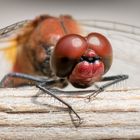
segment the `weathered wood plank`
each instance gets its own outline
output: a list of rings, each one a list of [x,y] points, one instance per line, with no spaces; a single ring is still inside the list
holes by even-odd
[[[79,140],[83,140],[102,139],[139,139],[140,137],[140,131],[139,126],[129,127],[110,127],[107,126],[103,127],[93,127],[92,129],[88,128],[72,128],[62,127],[64,128],[58,127],[52,127],[48,128],[42,127],[5,127],[0,128],[0,135],[1,139],[12,140],[10,139],[17,140],[15,139],[22,140],[30,140],[28,139],[35,140],[57,140],[57,139],[68,140],[74,139]]]
[[[50,140],[59,139],[96,139],[102,139],[125,138],[140,138],[140,89],[134,89],[123,91],[107,91],[100,94],[93,100],[91,102],[87,102],[86,97],[88,95],[72,95],[58,94],[59,98],[60,97],[70,104],[75,109],[82,119],[82,123],[79,127],[75,128],[72,121],[70,116],[66,107],[49,96],[45,94],[39,94],[37,89],[33,87],[29,88],[5,89],[0,89],[0,139],[52,139]]]
[[[55,113],[49,112],[51,113],[28,113],[14,114],[0,113],[1,118],[0,122],[0,126],[10,126],[29,127],[27,126],[34,127],[57,127],[73,127],[69,114],[67,114],[63,112],[59,113],[60,112]],[[125,112],[127,113],[119,112],[105,113],[91,112],[88,112],[84,113],[79,113],[79,114],[83,119],[83,121],[80,127],[90,127],[88,128],[97,127],[103,127],[107,126],[112,127],[123,127],[127,125],[128,126],[138,126],[140,125],[140,121],[139,116],[140,118],[140,112]]]

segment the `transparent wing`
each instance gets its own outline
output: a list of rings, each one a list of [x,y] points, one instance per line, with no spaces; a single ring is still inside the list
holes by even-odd
[[[4,51],[5,49],[7,52],[7,49],[13,49],[13,45],[14,47],[18,44],[17,43],[16,39],[17,35],[22,28],[30,22],[30,20],[23,20],[25,21],[21,21],[8,26],[4,28],[0,29],[0,51]]]
[[[28,20],[23,20],[25,21],[21,21],[13,24],[2,29],[0,29],[0,61],[1,59],[0,63],[1,69],[0,74],[0,78],[1,78],[6,74],[12,70],[13,66],[16,56],[17,42],[16,38],[17,34],[22,27],[23,27],[30,21]]]
[[[28,20],[23,20],[25,21],[21,21],[13,24],[4,28],[0,29],[0,39],[2,39],[10,36],[14,33],[16,32],[24,26],[30,21]]]
[[[12,69],[16,58],[17,45],[17,41],[13,39],[14,40],[6,41],[1,42],[0,40],[0,79],[5,75],[10,72],[11,72]]]
[[[79,20],[80,24],[83,30],[85,35],[89,33],[90,32],[98,32],[104,34],[110,41],[112,45],[113,49],[113,53],[114,57],[113,64],[110,70],[107,74],[107,75],[124,74],[128,74],[130,78],[127,81],[127,85],[131,87],[140,87],[140,54],[139,56],[140,50],[140,27],[135,26],[111,21],[97,20]]]

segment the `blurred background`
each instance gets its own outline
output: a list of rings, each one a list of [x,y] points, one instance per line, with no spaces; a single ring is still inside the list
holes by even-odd
[[[31,19],[41,14],[48,14],[53,15],[68,14],[73,15],[75,18],[80,19],[101,19],[117,21],[133,25],[135,25],[139,26],[140,24],[140,20],[139,16],[140,10],[140,1],[138,0],[0,0],[0,28],[18,21],[26,19]]]

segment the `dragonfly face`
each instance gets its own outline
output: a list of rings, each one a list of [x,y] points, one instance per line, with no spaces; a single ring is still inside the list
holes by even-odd
[[[54,51],[52,55],[51,62],[52,67],[57,76],[62,77],[67,77],[70,82],[76,87],[85,88],[89,86],[95,82],[100,80],[103,74],[108,71],[111,65],[112,61],[112,48],[108,40],[102,35],[98,33],[90,33],[88,36],[84,37],[81,36],[76,34],[72,34],[66,35],[59,40],[54,49]]]

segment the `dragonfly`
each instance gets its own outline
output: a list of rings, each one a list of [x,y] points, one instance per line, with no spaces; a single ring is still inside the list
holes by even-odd
[[[113,48],[110,41],[114,39],[118,39],[120,41],[128,40],[134,44],[138,43],[140,38],[135,36],[138,36],[137,30],[140,30],[137,27],[119,23],[109,21],[97,20],[76,20],[71,17],[67,15],[63,15],[59,17],[55,17],[47,15],[42,15],[33,20],[29,20],[21,21],[6,27],[0,30],[0,50],[9,62],[8,70],[10,66],[11,71],[3,77],[0,83],[1,87],[5,87],[9,86],[16,87],[24,85],[34,85],[42,91],[47,94],[53,97],[65,105],[69,110],[69,112],[74,113],[81,122],[81,118],[71,105],[66,102],[59,97],[55,94],[56,92],[75,93],[83,93],[90,92],[87,98],[90,100],[96,96],[107,88],[114,84],[124,80],[128,79],[128,74],[122,74],[110,76],[104,76],[110,69],[112,64],[113,54]],[[57,86],[63,88],[67,86],[70,82],[75,88],[87,88],[93,85],[97,82],[102,82],[102,81],[107,83],[100,86],[96,86],[96,90],[90,89],[92,90],[68,91],[64,91],[60,89],[55,89],[52,87]],[[128,29],[122,27],[124,27],[130,28]]]

